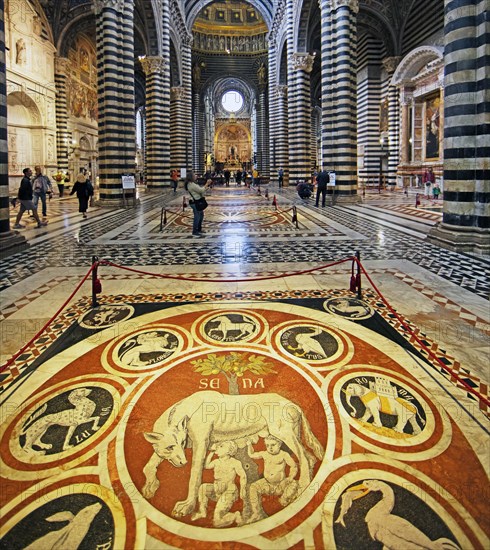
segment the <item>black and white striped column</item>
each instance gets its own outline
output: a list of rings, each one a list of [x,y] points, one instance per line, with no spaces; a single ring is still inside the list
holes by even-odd
[[[258,163],[257,168],[260,174],[264,176],[268,176],[270,171],[269,164],[269,155],[267,125],[266,121],[267,119],[266,92],[266,87],[259,84],[259,89],[257,113],[257,151],[258,157],[257,161]]]
[[[269,115],[268,119],[269,137],[270,163],[270,171],[271,179],[276,179],[278,170],[277,147],[278,140],[277,137],[277,96],[275,92],[275,88],[277,80],[276,51],[276,42],[274,38],[269,36],[268,69],[269,89],[269,107],[268,111]]]
[[[205,162],[205,155],[212,152],[205,138],[205,118],[204,106],[200,96],[201,88],[201,63],[198,59],[192,69],[192,133],[193,141],[192,168],[195,173],[200,173],[204,170]]]
[[[320,119],[321,115],[318,117],[318,112],[319,108],[315,107],[312,111],[311,116],[311,142],[310,146],[311,150],[311,161],[310,159],[311,172],[318,168],[319,164],[319,159],[320,153],[318,141],[318,138],[320,130]]]
[[[365,66],[358,72],[357,79],[357,143],[363,150],[363,165],[359,168],[358,175],[362,178],[373,177],[377,178],[380,173],[380,158],[384,155],[380,139],[381,135],[380,130],[380,119],[379,115],[380,111],[381,92],[380,71],[379,64],[373,64]],[[366,44],[365,50],[369,51],[369,44]],[[386,141],[388,136],[383,135]]]
[[[161,45],[161,55],[166,61],[163,71],[162,78],[162,88],[161,92],[162,98],[162,117],[159,122],[161,134],[167,138],[161,153],[162,157],[162,164],[160,169],[164,179],[169,182],[171,165],[170,150],[170,91],[171,84],[170,71],[170,65],[168,61],[171,57],[170,52],[170,0],[161,0],[161,30],[162,34]]]
[[[186,134],[184,126],[184,119],[186,91],[183,87],[171,87],[170,121],[171,133],[170,131],[171,168],[179,169],[186,166],[187,151],[189,144],[186,145]]]
[[[185,146],[185,157],[183,166],[190,172],[193,162],[192,119],[192,88],[191,43],[192,39],[189,35],[183,38],[181,49],[181,54],[182,86],[183,90],[182,101],[182,134]],[[201,160],[203,159],[202,151],[200,154]]]
[[[204,164],[204,154],[211,151],[205,151],[204,142],[204,115],[199,92],[194,89],[192,97],[192,113],[193,119],[192,123],[193,129],[193,149],[192,162],[193,172],[200,173]]]
[[[275,93],[277,104],[276,131],[276,136],[275,151],[277,167],[280,168],[282,167],[284,172],[284,186],[288,185],[290,179],[289,174],[289,149],[288,132],[289,128],[288,119],[288,87],[283,85],[278,85],[275,89]]]
[[[398,87],[390,85],[388,88],[388,152],[388,175],[387,179],[388,185],[396,186],[396,175],[399,162],[399,133],[400,115],[399,92]],[[383,59],[383,65],[388,75],[392,76],[401,58],[399,57],[392,57]]]
[[[160,56],[147,56],[139,59],[146,76],[146,103],[145,112],[146,118],[145,131],[145,163],[146,183],[148,188],[153,188],[165,186],[170,184],[170,175],[162,172],[162,168],[165,158],[165,152],[168,147],[168,140],[161,130],[161,120],[164,115],[163,82],[163,77],[166,61]]]
[[[333,108],[333,54],[332,15],[331,0],[321,0],[320,4],[322,25],[321,23],[321,60],[322,120],[321,125],[322,169],[329,171],[333,170],[335,166],[335,162],[333,154],[332,139],[334,127]]]
[[[356,30],[356,15],[358,11],[358,0],[332,0],[334,41],[335,41],[332,81],[333,93],[333,141],[331,145],[334,156],[334,169],[336,173],[336,193],[340,199],[357,194],[357,130],[356,107],[357,102],[356,93],[357,83],[356,50],[357,35]]]
[[[488,1],[483,0],[445,0],[444,97],[444,203],[442,223],[430,233],[430,238],[441,241],[458,250],[465,250],[490,253],[490,170],[488,162],[490,155],[490,127],[488,123],[488,109],[490,93],[490,80],[488,76],[488,54],[490,42]]]
[[[289,62],[288,83],[289,142],[289,159],[290,171],[289,175],[290,181],[307,180],[311,178],[310,164],[311,160],[311,107],[310,74],[313,67],[314,55],[302,52],[296,52],[290,56]]]
[[[135,173],[135,156],[136,152],[135,137],[134,64],[133,10],[133,3],[122,0],[95,0],[98,85],[98,98],[99,118],[98,122],[99,174],[100,204],[111,204],[122,199],[122,190],[121,175]]]
[[[68,126],[67,93],[66,95],[67,74],[69,63],[69,58],[55,57],[55,71],[56,103],[55,109],[56,117],[56,132],[57,160],[58,168],[63,171],[68,172],[68,151],[69,145]]]

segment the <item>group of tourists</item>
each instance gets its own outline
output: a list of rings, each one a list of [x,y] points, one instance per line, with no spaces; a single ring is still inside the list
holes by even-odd
[[[22,229],[26,227],[20,223],[23,215],[27,211],[31,212],[32,216],[37,223],[37,228],[43,227],[47,225],[47,198],[51,199],[53,195],[53,186],[48,176],[44,174],[41,165],[36,165],[34,169],[35,173],[33,174],[31,167],[23,168],[23,177],[20,183],[16,199],[12,201],[14,207],[19,203],[19,208],[13,228]],[[94,189],[87,175],[86,169],[82,168],[71,191],[70,196],[76,193],[79,203],[79,211],[85,220],[87,217],[87,211],[89,202],[94,193]],[[64,189],[64,184],[68,176],[59,170],[54,178],[58,185],[59,194],[60,198],[63,197]],[[42,209],[42,220],[38,212],[38,205],[41,201]]]

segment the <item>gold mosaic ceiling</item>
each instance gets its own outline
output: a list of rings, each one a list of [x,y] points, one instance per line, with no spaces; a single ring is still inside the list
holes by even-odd
[[[230,32],[234,34],[253,34],[264,33],[268,31],[267,27],[260,13],[251,5],[245,2],[235,1],[223,1],[210,3],[200,11],[196,19],[193,27],[193,31],[204,33],[216,33],[217,30]]]

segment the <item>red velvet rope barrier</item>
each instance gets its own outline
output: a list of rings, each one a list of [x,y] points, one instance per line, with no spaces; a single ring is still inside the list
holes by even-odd
[[[411,327],[404,322],[398,313],[394,310],[375,284],[361,263],[356,257],[355,260],[373,288],[390,311],[400,323],[405,330],[409,332],[411,336],[415,339],[422,349],[434,360],[438,363],[440,367],[449,372],[465,389],[465,390],[474,395],[488,407],[490,407],[490,400],[477,391],[467,383],[452,369],[440,360],[434,352],[424,344],[411,328]]]
[[[0,368],[0,373],[10,366],[21,354],[39,338],[46,329],[57,317],[63,310],[75,295],[83,284],[91,274],[93,270],[98,264],[94,263],[78,285],[69,297],[63,304],[56,312],[52,318],[43,326],[33,338],[29,341],[15,354],[3,365]]]
[[[292,273],[286,273],[264,277],[256,277],[241,279],[209,279],[189,277],[184,277],[175,275],[157,274],[123,266],[114,263],[107,260],[101,260],[93,264],[87,273],[69,297],[57,311],[51,319],[39,330],[37,334],[3,365],[0,368],[0,373],[6,369],[30,346],[39,338],[46,329],[57,317],[75,295],[94,269],[101,265],[105,265],[121,269],[127,271],[160,278],[199,282],[245,282],[260,281],[295,276],[320,271],[324,269],[350,261],[356,262],[359,267],[366,277],[377,294],[389,310],[396,318],[404,329],[413,337],[424,351],[463,386],[465,390],[477,397],[479,401],[483,402],[486,406],[490,407],[490,400],[478,392],[467,383],[447,365],[443,363],[431,349],[427,347],[411,328],[392,307],[380,291],[367,272],[360,261],[355,257],[348,258],[320,266]]]
[[[317,271],[347,262],[352,261],[355,257],[351,257],[331,263],[301,271],[296,271],[292,273],[284,273],[263,277],[257,277],[238,279],[239,278],[227,279],[210,279],[202,278],[184,277],[179,275],[159,274],[140,270],[116,264],[107,260],[100,260],[99,265],[106,265],[128,271],[159,278],[198,282],[241,282],[262,281],[272,279],[283,278],[300,275]]]

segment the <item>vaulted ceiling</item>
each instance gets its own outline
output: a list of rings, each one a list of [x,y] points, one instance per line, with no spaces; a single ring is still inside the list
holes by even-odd
[[[203,34],[248,36],[260,33],[264,36],[272,28],[277,5],[286,0],[210,0],[170,0],[176,3],[176,12],[180,13],[187,27],[187,32],[198,32]],[[425,9],[428,4],[437,5],[437,10],[443,11],[444,0],[360,0],[357,21],[359,37],[366,36],[373,40],[378,41],[387,56],[401,55],[404,31],[411,15]],[[32,0],[38,12],[42,13],[60,55],[65,56],[77,34],[82,33],[95,43],[95,19],[92,3],[81,0]],[[204,47],[194,48],[194,61],[203,62],[203,87],[224,76],[233,79],[244,79],[257,86],[257,69],[264,60],[267,65],[267,44],[264,40],[263,47],[252,52],[236,51],[242,55],[227,55],[212,48],[208,50]],[[316,52],[315,65],[311,77],[312,98],[319,96],[320,89],[321,37],[321,18],[319,0],[302,0],[298,31],[298,51]],[[142,55],[158,55],[158,33],[154,11],[155,3],[151,0],[134,0],[135,57]],[[138,89],[144,89],[144,74],[137,71]],[[174,69],[171,85],[180,85]],[[175,59],[178,54],[171,44],[171,57]],[[171,59],[171,68],[177,68],[177,63]]]
[[[408,16],[416,3],[422,0],[361,0],[358,18],[358,25],[367,32],[373,33],[385,40],[390,50],[396,51]],[[64,47],[70,36],[81,31],[95,39],[95,30],[92,3],[81,0],[32,0],[40,13],[44,12],[51,28],[56,46]],[[179,4],[189,29],[196,23],[204,24],[203,17],[197,19],[200,12],[207,7],[212,18],[207,21],[216,25],[230,26],[239,27],[238,20],[221,21],[215,17],[220,8],[228,14],[241,11],[243,15],[240,19],[243,28],[247,28],[247,7],[243,8],[245,3],[238,0],[215,2],[208,2],[201,0],[183,0]],[[137,49],[145,49],[144,53],[136,50],[136,54],[146,53],[151,55],[156,53],[152,48],[157,34],[153,14],[153,4],[151,0],[135,0],[135,28],[138,29]],[[266,27],[270,30],[278,0],[248,0],[248,11],[254,8]],[[317,0],[314,0],[308,10],[309,15],[319,11]],[[309,18],[312,25],[318,25],[319,17]],[[256,24],[248,22],[248,28],[254,32]]]

